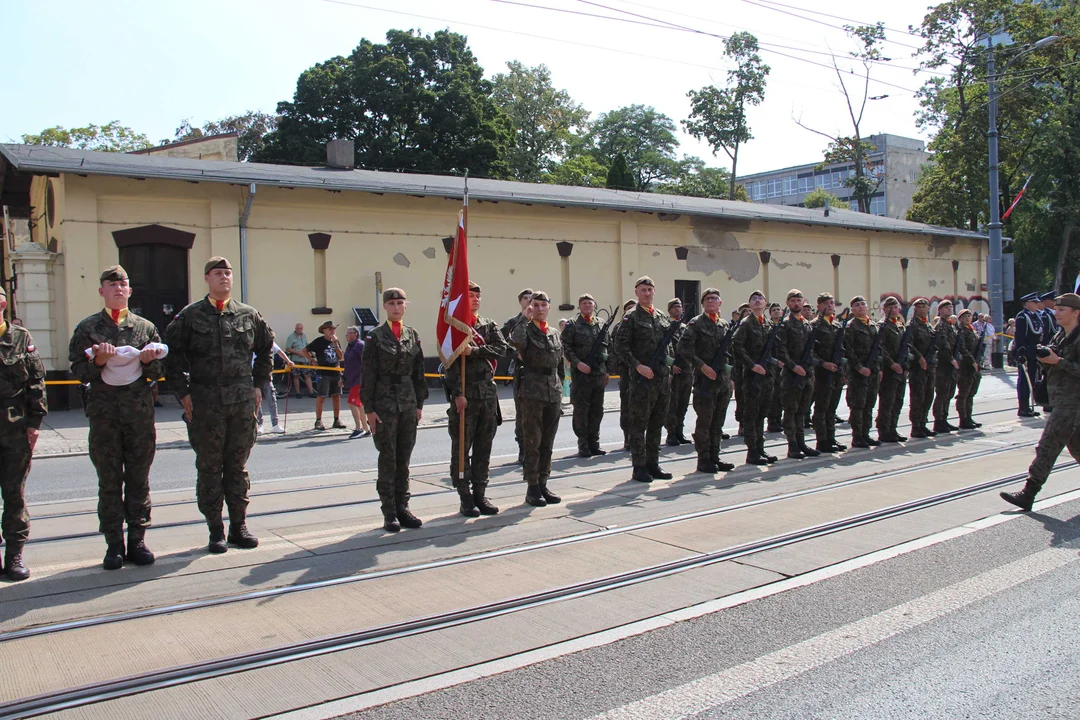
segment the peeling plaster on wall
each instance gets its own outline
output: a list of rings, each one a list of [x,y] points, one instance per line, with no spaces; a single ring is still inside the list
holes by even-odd
[[[782,263],[773,257],[772,264],[776,267],[780,269],[785,269],[791,266],[791,263]]]
[[[977,280],[974,279],[970,282],[964,281],[965,289],[969,292],[973,292],[976,290]]]
[[[434,247],[427,247],[423,252],[424,256],[430,259],[434,259],[436,256],[436,251]]]
[[[658,251],[654,251],[652,254],[653,257],[658,257],[660,256],[660,252]]]
[[[411,264],[407,257],[402,253],[397,253],[393,258],[393,262],[398,265],[407,268],[409,268]]]
[[[761,263],[757,253],[742,249],[735,233],[731,231],[732,223],[704,217],[695,217],[690,219],[694,236],[700,247],[689,247],[686,262],[687,270],[693,272],[701,272],[708,276],[717,271],[724,271],[733,281],[746,282],[755,278],[760,273]]]
[[[657,218],[662,222],[673,222],[678,220],[682,216],[678,214],[666,213],[658,213]]]
[[[812,264],[804,261],[801,261],[796,263],[797,266],[806,269],[812,269]]]
[[[937,258],[948,256],[952,251],[957,242],[955,238],[939,236],[933,236],[931,240],[927,243],[927,250],[933,253]]]
[[[932,288],[936,288],[938,284],[937,280],[932,279],[927,282],[928,286]]]

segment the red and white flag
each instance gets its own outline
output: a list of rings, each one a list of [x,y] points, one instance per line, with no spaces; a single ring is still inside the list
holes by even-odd
[[[459,215],[459,222],[456,237],[449,254],[436,329],[439,357],[445,367],[451,365],[469,343],[472,335],[472,315],[469,294],[469,273],[468,268],[465,218],[464,214],[467,210],[467,196],[465,209]]]
[[[1013,202],[1001,218],[1003,221],[1008,218],[1013,210],[1017,205],[1024,194],[1028,185],[1033,177],[1032,173],[1027,179]]]

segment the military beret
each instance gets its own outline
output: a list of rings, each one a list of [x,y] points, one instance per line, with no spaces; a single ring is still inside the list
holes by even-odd
[[[938,306],[939,308],[947,306],[952,307],[953,305],[953,301],[948,299],[945,299],[940,301]]]
[[[213,269],[222,268],[231,270],[231,265],[226,258],[219,256],[215,256],[208,260],[204,267],[204,275],[208,275]]]
[[[701,301],[704,302],[705,298],[711,295],[715,295],[719,299],[721,298],[721,294],[718,288],[710,287],[704,290],[701,296]]]
[[[625,311],[637,304],[636,303],[636,299],[630,299],[625,301],[623,305],[623,310]]]
[[[383,303],[393,300],[406,300],[407,298],[404,290],[396,287],[385,289],[382,296]]]
[[[859,302],[866,303],[866,298],[860,295],[855,295],[850,301],[849,305],[853,305]]]
[[[913,303],[914,306],[929,305],[928,299],[921,297],[916,299]]]
[[[969,309],[964,309],[958,314],[958,318],[963,318],[965,315],[970,316],[972,315],[972,311]]]
[[[469,284],[469,290],[474,291],[481,294],[481,287],[477,283],[470,281]]]
[[[801,291],[793,288],[787,293],[786,300],[790,300],[794,298],[802,298],[803,296]]]
[[[1052,291],[1043,294],[1040,299],[1044,302],[1048,300],[1056,303],[1056,297],[1057,293]]]
[[[578,304],[586,300],[595,302],[595,298],[591,294],[587,293],[584,293],[579,296],[578,300]]]
[[[667,307],[670,310],[673,306],[678,305],[682,306],[682,300],[679,298],[673,298],[668,302]]]
[[[768,310],[771,311],[774,309],[780,309],[781,307],[779,303],[775,302],[768,304]]]
[[[738,312],[742,312],[745,310],[749,310],[750,308],[749,304],[747,303],[742,303],[738,308]]]
[[[1028,294],[1021,297],[1022,302],[1038,302],[1040,296],[1038,292],[1033,292]]]
[[[1055,299],[1056,304],[1071,308],[1080,310],[1080,295],[1073,293],[1066,293],[1059,296]]]
[[[123,267],[119,265],[113,265],[105,269],[100,276],[100,282],[103,283],[107,281],[120,281],[127,280],[129,277]]]
[[[763,299],[765,299],[765,296],[763,292],[758,290],[755,290],[749,295],[748,300],[752,300],[755,296],[759,296]]]
[[[550,303],[550,299],[547,293],[543,291],[537,291],[532,293],[532,300],[537,302],[537,300]]]
[[[656,287],[653,281],[649,276],[641,276],[636,280],[635,285],[635,289],[639,286],[644,285],[652,287]]]
[[[885,299],[882,305],[884,307],[895,306],[899,307],[901,304],[898,298],[894,296],[890,296]]]
[[[534,294],[532,288],[526,288],[519,292],[517,297],[519,301],[528,294],[530,296]]]
[[[817,303],[820,304],[828,301],[829,300],[834,299],[831,293],[823,292],[818,295],[817,299]]]

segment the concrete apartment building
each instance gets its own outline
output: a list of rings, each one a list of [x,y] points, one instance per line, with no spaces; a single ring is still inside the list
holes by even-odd
[[[878,149],[870,155],[871,169],[883,176],[883,181],[871,200],[870,214],[905,220],[917,187],[916,182],[923,167],[931,158],[922,140],[887,134],[875,134],[866,139]],[[851,210],[858,210],[857,204],[844,181],[855,173],[853,164],[831,164],[818,169],[816,162],[740,177],[737,182],[744,185],[750,198],[757,203],[791,206],[801,206],[806,195],[816,188],[822,188],[847,201]]]

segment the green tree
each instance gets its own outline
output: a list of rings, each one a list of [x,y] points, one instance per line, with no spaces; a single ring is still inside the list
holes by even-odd
[[[675,152],[678,144],[675,134],[675,125],[672,119],[651,107],[632,105],[601,114],[591,125],[587,138],[593,154],[603,164],[612,167],[620,153],[625,160],[634,179],[633,189],[644,192],[649,190],[654,183],[666,181],[674,177],[678,170]]]
[[[554,165],[549,172],[544,174],[541,181],[552,184],[587,187],[606,187],[609,174],[608,168],[599,162],[596,158],[589,154],[575,154]]]
[[[495,75],[493,79],[493,98],[496,104],[510,119],[515,133],[514,143],[506,158],[509,175],[515,179],[527,182],[536,182],[544,179],[545,173],[550,172],[566,154],[575,130],[585,127],[590,114],[571,99],[567,91],[556,89],[552,84],[550,70],[543,64],[530,68],[517,61],[507,62],[508,72]]]
[[[681,122],[688,133],[698,139],[705,139],[713,149],[714,156],[722,149],[731,160],[731,177],[736,177],[738,157],[740,146],[753,138],[746,118],[747,106],[758,106],[763,101],[766,80],[771,68],[761,61],[757,37],[747,32],[736,32],[725,41],[725,55],[736,63],[736,68],[728,72],[728,87],[722,89],[709,85],[698,91],[691,90],[688,95],[691,101],[691,111],[688,119]],[[736,186],[729,183],[729,199],[735,200]]]
[[[67,129],[61,126],[48,128],[37,134],[23,134],[22,139],[25,144],[63,147],[106,152],[129,152],[149,148],[153,146],[144,134],[138,133],[114,120],[102,126],[93,124],[83,127]]]
[[[623,153],[618,153],[615,157],[607,173],[605,184],[607,188],[619,190],[636,190],[636,180]]]
[[[808,208],[820,208],[824,207],[827,200],[831,208],[849,209],[849,201],[841,199],[835,195],[822,188],[818,187],[813,190],[806,195],[803,202],[803,207]]]
[[[685,156],[678,164],[678,173],[674,179],[668,182],[656,185],[654,191],[658,193],[692,197],[721,198],[749,201],[745,189],[741,184],[731,188],[729,172],[725,168],[707,167],[701,158]]]
[[[382,45],[363,39],[349,57],[334,57],[301,73],[292,102],[278,103],[278,127],[266,137],[266,146],[254,155],[259,160],[316,164],[325,161],[325,143],[336,138],[355,140],[357,164],[372,169],[458,174],[468,170],[476,176],[502,177],[507,174],[506,157],[512,141],[512,124],[492,99],[492,88],[462,35],[444,30],[428,35],[391,29]]]
[[[207,122],[201,128],[192,126],[189,119],[183,119],[172,140],[161,140],[163,144],[228,133],[238,133],[238,160],[247,162],[264,149],[267,135],[275,130],[277,123],[276,116],[256,111],[249,111],[240,115],[229,116],[220,120]]]

